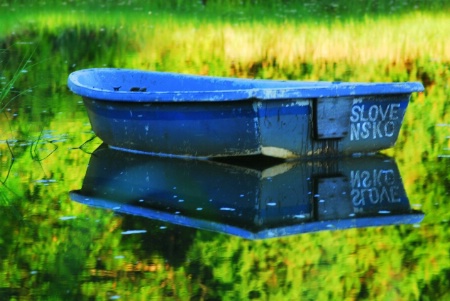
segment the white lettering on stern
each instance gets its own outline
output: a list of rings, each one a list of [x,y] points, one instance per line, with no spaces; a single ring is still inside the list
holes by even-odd
[[[399,113],[400,103],[391,103],[386,106],[378,105],[372,105],[368,108],[363,104],[353,105],[350,118],[350,141],[369,139],[376,139],[393,136],[396,130],[396,125],[395,120],[400,119]]]

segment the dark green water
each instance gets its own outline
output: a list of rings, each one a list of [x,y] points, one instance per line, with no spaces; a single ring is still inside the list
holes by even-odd
[[[57,35],[47,32],[41,33],[25,32],[24,36],[7,38],[3,43],[1,71],[5,81],[13,76],[23,58],[33,51],[33,65],[22,74],[10,95],[13,99],[0,114],[0,211],[0,300],[271,300],[374,300],[444,300],[450,298],[449,161],[445,158],[415,165],[404,163],[397,167],[394,159],[371,163],[328,163],[316,166],[278,166],[278,162],[269,162],[267,166],[230,167],[229,162],[204,163],[140,157],[119,153],[91,155],[102,142],[94,138],[81,98],[67,91],[66,82],[69,72],[82,68],[104,66],[117,67],[114,36],[98,36],[86,29],[76,32],[68,30]],[[359,207],[344,197],[325,210],[315,195],[323,186],[313,184],[314,170],[323,176],[329,169],[351,176],[350,170],[371,173],[367,176],[382,179],[382,175],[372,173],[386,161],[392,162],[384,169],[396,173],[399,167],[403,177],[376,187],[380,207]],[[283,201],[259,203],[258,192],[283,193]],[[83,187],[89,195],[76,200],[70,193]],[[356,227],[365,213],[369,227]],[[296,220],[276,219],[296,211]],[[353,178],[352,189],[359,188],[357,178]],[[343,218],[343,213],[356,215],[355,219]],[[88,38],[94,36],[97,42],[93,47]],[[221,198],[220,206],[209,205]],[[399,217],[392,220],[384,218],[393,214]],[[218,231],[195,229],[193,225]],[[264,239],[250,240],[259,234]],[[311,197],[297,197],[311,192]],[[287,237],[282,229],[290,229]]]

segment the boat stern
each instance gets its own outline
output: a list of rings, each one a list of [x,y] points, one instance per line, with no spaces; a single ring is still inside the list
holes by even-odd
[[[393,95],[380,95],[332,97],[262,101],[258,103],[259,130],[261,137],[261,150],[262,154],[284,158],[345,155],[355,153],[370,153],[389,148],[395,146],[411,94],[395,94]]]

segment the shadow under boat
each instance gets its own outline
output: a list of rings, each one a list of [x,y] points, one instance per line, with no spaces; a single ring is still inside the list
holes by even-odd
[[[214,160],[201,160],[161,157],[122,152],[102,145],[92,155],[81,190],[71,191],[72,200],[92,206],[184,226],[236,235],[248,239],[260,239],[327,230],[418,223],[424,218],[423,213],[412,209],[408,199],[395,161],[389,157],[378,155],[355,158],[328,159],[321,161],[287,161],[259,156]]]

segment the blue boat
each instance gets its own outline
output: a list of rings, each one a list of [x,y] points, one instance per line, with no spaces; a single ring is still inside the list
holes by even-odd
[[[102,145],[92,154],[81,189],[70,193],[72,199],[77,202],[125,214],[139,216],[166,223],[235,235],[248,239],[262,239],[320,231],[420,223],[425,215],[421,212],[412,209],[404,189],[401,177],[394,160],[386,156],[377,155],[354,158],[319,160],[295,160],[287,161],[268,157],[222,158],[207,160],[163,157],[121,152]]]
[[[95,68],[73,72],[68,79],[68,86],[76,94],[82,96],[94,133],[111,147],[122,150],[169,156],[207,157],[238,156],[260,154],[282,158],[345,155],[355,153],[369,153],[392,147],[396,141],[411,94],[423,90],[423,85],[417,82],[395,83],[371,83],[315,82],[245,79],[189,75],[174,73],[106,68]]]

